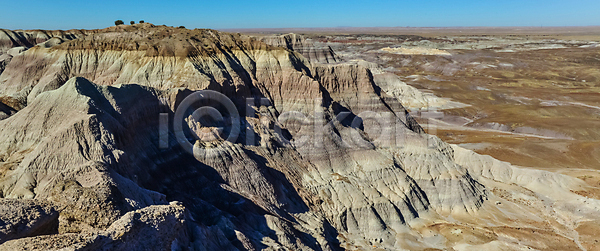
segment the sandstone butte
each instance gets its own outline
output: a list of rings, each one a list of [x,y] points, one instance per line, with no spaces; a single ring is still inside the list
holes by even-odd
[[[97,30],[46,31],[0,31],[0,250],[413,250],[452,249],[461,250],[501,250],[524,249],[555,250],[589,249],[595,245],[594,232],[581,229],[583,225],[600,220],[600,201],[579,195],[589,188],[580,180],[551,172],[517,167],[447,143],[425,133],[401,104],[424,102],[427,97],[389,74],[375,71],[359,63],[345,62],[329,47],[316,47],[297,34],[258,38],[209,30],[175,28],[145,23]],[[211,133],[209,140],[190,142],[205,154],[188,154],[177,141],[173,126],[168,126],[166,147],[161,147],[160,114],[167,114],[170,122],[183,99],[198,90],[213,90],[229,96],[240,112],[239,121],[243,128],[235,142],[223,141],[223,131],[186,118],[185,123],[193,133]],[[351,119],[366,111],[387,114],[393,123],[384,126],[365,118],[358,127],[345,119],[335,120],[341,112],[350,112]],[[297,110],[308,118],[303,127],[279,121],[279,115]],[[304,144],[288,140],[304,138]]]

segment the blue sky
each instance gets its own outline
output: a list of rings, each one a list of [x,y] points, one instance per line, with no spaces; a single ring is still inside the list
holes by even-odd
[[[113,25],[115,20],[121,19],[126,22],[143,20],[156,24],[165,24],[171,26],[183,25],[189,28],[212,28],[216,29],[237,28],[327,27],[349,26],[358,27],[387,27],[400,26],[423,27],[479,26],[579,26],[600,25],[600,0],[512,0],[446,1],[440,0],[418,1],[359,1],[353,0],[324,2],[313,0],[289,1],[232,1],[222,0],[185,2],[181,1],[148,0],[144,1],[94,1],[90,2],[83,0],[32,0],[26,1],[0,0],[0,5],[3,11],[0,15],[0,28],[17,29],[35,29],[102,28]]]

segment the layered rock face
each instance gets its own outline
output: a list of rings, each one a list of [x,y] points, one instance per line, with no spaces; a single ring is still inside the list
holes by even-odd
[[[292,51],[297,52],[301,54],[306,58],[313,62],[324,63],[332,63],[339,62],[341,59],[337,56],[332,48],[326,45],[318,45],[314,43],[309,39],[297,34],[292,33],[288,34],[268,36],[262,37],[259,39],[269,45],[286,48]]]
[[[27,208],[24,216],[0,215],[11,219],[30,218],[41,224],[10,223],[24,230],[2,230],[0,249],[135,250],[368,250],[377,249],[390,250],[480,246],[509,248],[519,244],[510,234],[491,232],[490,227],[506,227],[507,223],[528,220],[527,226],[545,223],[554,226],[567,247],[581,247],[568,224],[556,218],[552,206],[560,205],[561,215],[574,213],[571,207],[579,202],[560,199],[583,185],[576,180],[547,172],[523,170],[445,143],[425,133],[404,108],[398,98],[386,94],[378,85],[369,69],[355,64],[320,64],[306,58],[294,48],[269,45],[251,37],[208,30],[189,30],[141,24],[96,31],[80,38],[52,45],[36,46],[14,57],[0,76],[0,100],[8,112],[0,125],[0,207],[11,207],[15,201]],[[494,194],[492,188],[502,189],[515,198],[526,194],[536,205],[522,205]],[[451,226],[469,227],[473,236],[457,242]],[[580,217],[591,219],[600,204],[590,199]],[[556,189],[550,192],[537,184],[549,183]],[[538,249],[541,244],[532,241],[525,244]],[[531,218],[537,210],[543,210],[542,216]],[[215,118],[211,112],[218,112],[224,121]],[[554,234],[552,227],[543,230]]]
[[[34,46],[38,45],[46,47],[50,47],[66,40],[76,39],[94,31],[79,30],[59,31],[46,31],[42,30],[20,31],[15,31],[0,29],[0,75],[12,58],[24,51]]]

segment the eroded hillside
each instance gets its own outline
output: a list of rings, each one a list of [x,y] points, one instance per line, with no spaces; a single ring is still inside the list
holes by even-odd
[[[295,48],[272,46],[252,37],[209,30],[194,30],[140,24],[93,31],[71,40],[53,38],[13,55],[0,76],[0,100],[4,115],[0,121],[0,218],[8,224],[0,232],[0,249],[137,250],[339,250],[458,249],[483,248],[588,249],[593,246],[600,201],[579,195],[590,188],[581,180],[549,172],[520,168],[447,143],[427,134],[402,105],[404,96],[416,103],[434,101],[446,106],[455,104],[424,94],[383,72],[373,72],[361,62],[323,64],[316,61],[330,56],[306,57]],[[300,40],[303,50],[312,45]],[[217,117],[207,110],[220,112],[222,120]]]

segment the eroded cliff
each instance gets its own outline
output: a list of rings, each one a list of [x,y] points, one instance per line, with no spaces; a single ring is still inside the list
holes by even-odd
[[[50,44],[38,45],[14,56],[0,76],[0,100],[8,112],[0,122],[0,197],[52,208],[58,212],[58,224],[51,225],[50,235],[2,237],[0,248],[9,249],[113,249],[234,250],[284,249],[293,250],[386,250],[461,247],[488,247],[511,248],[522,244],[543,250],[545,244],[535,238],[554,238],[567,249],[582,247],[573,223],[563,219],[561,215],[578,215],[580,220],[595,219],[599,201],[577,195],[570,191],[584,189],[584,185],[576,179],[548,172],[523,170],[445,143],[425,133],[403,107],[398,95],[388,96],[369,69],[357,64],[320,64],[293,48],[268,45],[252,37],[209,30],[192,30],[140,24],[133,26],[107,28],[69,41],[62,39]],[[238,115],[224,108],[224,104],[208,104],[226,118],[224,122],[195,117],[203,102],[182,109],[197,90],[211,90],[223,94],[233,105]],[[539,231],[521,240],[514,238],[517,227]],[[525,197],[534,204],[522,203],[517,199]],[[237,129],[239,136],[225,140]]]

